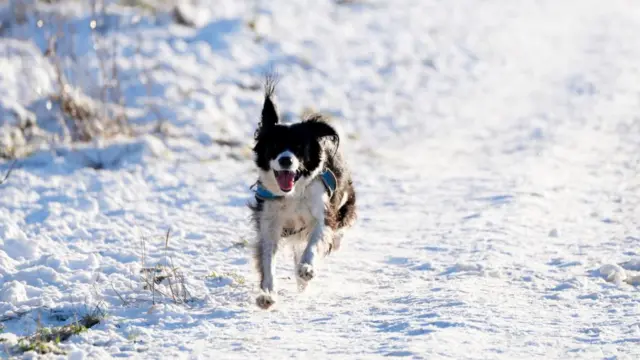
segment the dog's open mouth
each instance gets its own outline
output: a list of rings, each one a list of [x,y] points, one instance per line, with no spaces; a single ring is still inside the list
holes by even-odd
[[[297,172],[286,170],[278,171],[274,170],[274,173],[279,186],[282,191],[287,192],[291,191],[294,187],[295,181],[297,181],[300,176],[299,172]]]

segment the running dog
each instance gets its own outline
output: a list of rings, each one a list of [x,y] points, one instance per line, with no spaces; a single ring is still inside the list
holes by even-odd
[[[255,145],[253,150],[258,171],[258,180],[254,186],[255,200],[250,206],[258,238],[255,250],[256,265],[260,276],[260,294],[256,299],[256,304],[263,309],[268,309],[276,303],[275,268],[275,257],[277,250],[287,244],[293,248],[297,284],[300,291],[305,289],[309,281],[317,275],[316,265],[319,259],[339,249],[343,231],[356,221],[356,196],[350,173],[340,151],[340,138],[337,131],[323,119],[321,115],[315,114],[300,122],[292,124],[281,124],[273,99],[277,79],[273,76],[267,76],[264,101],[261,116],[261,121],[255,134]]]

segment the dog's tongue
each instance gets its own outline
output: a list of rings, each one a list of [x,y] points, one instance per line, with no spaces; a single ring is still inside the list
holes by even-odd
[[[288,191],[292,189],[294,185],[294,176],[295,176],[294,172],[288,171],[281,171],[277,174],[276,178],[281,190],[286,191]]]

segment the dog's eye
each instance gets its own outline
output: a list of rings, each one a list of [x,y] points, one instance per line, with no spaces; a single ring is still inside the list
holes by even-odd
[[[297,144],[296,146],[295,144],[294,152],[300,155],[305,155],[307,152],[307,146],[306,146],[303,144]]]
[[[279,151],[278,151],[280,147],[276,144],[269,144],[268,149],[267,147],[267,152],[270,154],[274,154],[274,155],[279,153]]]
[[[305,155],[303,156],[307,159],[310,158],[310,155],[311,151],[310,150],[310,146],[302,146],[301,153]]]

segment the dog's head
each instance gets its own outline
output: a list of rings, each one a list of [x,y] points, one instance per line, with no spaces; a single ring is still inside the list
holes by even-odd
[[[321,171],[327,156],[327,148],[337,149],[339,142],[339,136],[334,128],[322,120],[321,116],[315,116],[301,122],[293,124],[281,124],[272,98],[275,82],[268,79],[266,89],[260,124],[255,135],[256,144],[253,150],[255,155],[255,162],[259,169],[259,178],[262,185],[274,194],[281,195],[286,195],[294,192],[296,185],[305,185]]]

